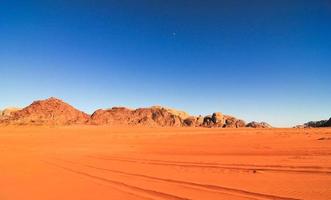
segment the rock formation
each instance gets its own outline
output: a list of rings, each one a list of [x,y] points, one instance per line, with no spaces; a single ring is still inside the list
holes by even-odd
[[[326,123],[325,122],[323,126],[326,127],[331,127],[331,117]]]
[[[223,127],[225,124],[226,119],[224,115],[223,117],[223,114],[219,112],[215,112],[214,114],[213,112],[211,119],[212,117],[212,121],[214,124],[215,125],[218,127]]]
[[[327,127],[331,127],[331,118],[328,120],[312,121],[306,123],[302,125],[299,125],[293,127],[295,128],[314,128]]]
[[[94,125],[125,126],[165,127],[198,127],[221,128],[237,128],[244,127],[247,125],[244,121],[228,115],[224,115],[220,112],[216,112],[211,115],[203,116],[191,116],[186,112],[159,106],[155,106],[147,108],[130,109],[123,107],[114,107],[110,109],[100,109],[95,111],[91,116],[83,112],[60,100],[53,97],[48,99],[36,101],[21,110],[7,110],[0,112],[0,124],[15,125],[73,125],[77,124]],[[265,127],[270,126],[267,124],[253,122],[246,126],[252,127]]]
[[[7,108],[3,110],[0,111],[0,119],[4,119],[8,118],[15,112],[21,109],[13,107],[8,107],[10,108]]]
[[[269,124],[265,122],[256,122],[254,121],[249,123],[245,126],[247,127],[256,128],[271,128],[273,127]]]
[[[206,116],[205,116],[203,120],[203,124],[201,125],[206,126],[208,126],[206,127],[214,125],[213,118],[212,120],[212,115],[208,115]]]
[[[18,111],[12,113],[10,117],[1,122],[7,124],[22,125],[64,125],[79,124],[83,124],[87,122],[89,118],[88,115],[78,110],[66,103],[58,99],[52,97],[48,99],[33,102],[32,104]]]
[[[150,108],[154,109],[152,108],[159,109],[163,109],[176,116],[178,116],[182,119],[185,119],[191,116],[187,113],[183,111],[181,111],[174,109],[161,106],[153,106]]]
[[[167,109],[162,107],[138,108],[140,109],[131,110],[126,108],[120,107],[116,107],[106,110],[98,110],[94,112],[91,116],[89,123],[96,125],[111,125],[115,126],[120,125],[138,126],[161,127],[178,127],[183,126],[182,120],[179,116],[174,114]]]
[[[311,121],[304,124],[305,127],[323,127],[327,122],[327,120],[321,120],[319,121]]]
[[[197,117],[193,116],[187,117],[187,118],[183,120],[183,124],[184,126],[193,127],[197,127],[202,126],[202,125],[204,121],[204,117],[200,115],[200,116]]]
[[[203,121],[202,126],[207,127],[227,128],[236,128],[245,127],[245,122],[242,120],[241,120],[229,115],[223,115],[222,113],[218,112],[211,114],[204,117]]]
[[[238,128],[245,127],[246,124],[245,121],[244,121],[240,119],[234,118],[236,117],[226,115],[225,118],[225,123],[223,127],[226,128]]]

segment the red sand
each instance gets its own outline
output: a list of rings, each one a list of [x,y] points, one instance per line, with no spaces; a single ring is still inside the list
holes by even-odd
[[[0,200],[67,200],[140,199],[173,199],[177,200],[186,199],[235,199],[310,199],[314,200],[325,199],[331,199],[331,129],[219,129],[197,128],[118,128],[84,126],[80,127],[12,127],[0,128]]]

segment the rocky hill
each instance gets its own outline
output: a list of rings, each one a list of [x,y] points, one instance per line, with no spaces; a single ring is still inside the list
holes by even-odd
[[[258,122],[252,121],[254,122],[251,122],[246,125],[246,127],[255,128],[271,128],[273,127],[269,124],[265,122]]]
[[[0,117],[0,124],[15,125],[72,125],[76,124],[95,125],[122,126],[134,126],[157,127],[197,127],[220,128],[237,128],[246,127],[261,128],[272,127],[266,123],[261,123],[253,122],[246,125],[245,121],[241,120],[229,115],[224,115],[220,112],[216,112],[211,115],[203,116],[191,116],[186,112],[159,106],[154,106],[147,108],[130,109],[123,107],[114,107],[110,109],[102,109],[96,110],[91,116],[85,113],[76,109],[63,101],[53,97],[48,99],[36,101],[30,105],[20,110],[16,110],[5,116],[7,117]]]
[[[12,114],[13,113],[21,109],[13,107],[10,107],[3,110],[0,110],[0,119],[4,119],[9,118]]]
[[[179,116],[174,114],[165,108],[159,107],[141,108],[133,110],[123,107],[114,107],[114,108],[106,110],[101,109],[96,111],[91,115],[89,123],[96,125],[112,125],[116,126],[117,125],[137,126],[160,127],[178,127],[182,126],[182,120]]]
[[[181,119],[185,119],[191,116],[186,112],[185,111],[181,111],[174,109],[161,106],[153,106],[150,108],[163,109],[176,116],[180,117]]]
[[[213,127],[218,128],[236,128],[245,127],[245,122],[232,116],[227,115],[223,115],[223,114],[219,112],[216,112],[211,115],[208,115],[204,117],[200,115],[201,116],[196,117],[192,116],[187,118],[183,120],[183,124],[184,126],[195,127],[200,127],[198,126],[213,128]]]
[[[302,125],[298,125],[293,128],[312,128],[327,127],[331,127],[331,118],[328,120],[312,121],[306,123]]]
[[[331,127],[331,117],[327,122],[322,125],[325,127]]]
[[[90,116],[78,110],[66,103],[60,100],[53,97],[48,99],[44,100],[35,101],[30,105],[22,109],[12,113],[11,116],[1,121],[1,123],[17,125],[64,125],[79,124],[83,124],[87,122]]]

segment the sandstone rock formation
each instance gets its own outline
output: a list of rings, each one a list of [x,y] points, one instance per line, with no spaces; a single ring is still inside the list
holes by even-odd
[[[208,115],[206,116],[205,116],[203,120],[203,124],[202,125],[207,127],[210,126],[214,125],[213,118],[212,120],[212,115]]]
[[[13,107],[8,107],[10,108],[7,108],[3,110],[0,111],[0,119],[4,119],[9,118],[12,114],[13,113],[21,109]]]
[[[185,119],[184,120],[183,122],[184,126],[193,127],[195,127],[196,126],[197,118],[193,116],[191,116]]]
[[[240,119],[234,118],[236,117],[226,115],[225,118],[225,123],[223,127],[226,128],[238,128],[245,127],[246,124],[245,121],[244,121]]]
[[[167,111],[176,116],[178,116],[182,119],[185,119],[191,116],[187,113],[183,111],[181,111],[174,109],[161,106],[153,106],[150,108],[154,109],[153,108],[159,109],[163,109]]]
[[[186,112],[159,106],[155,106],[147,108],[130,109],[123,107],[114,107],[110,109],[100,109],[95,111],[91,116],[74,108],[74,107],[60,100],[53,97],[45,100],[36,101],[21,110],[7,110],[0,112],[0,124],[15,125],[73,125],[77,124],[96,125],[125,126],[165,127],[198,127],[221,128],[236,128],[245,127],[246,123],[244,121],[228,115],[224,115],[220,112],[216,112],[211,115],[203,116],[191,116]],[[254,122],[247,125],[250,127],[263,127],[269,126],[265,123],[258,123]]]
[[[202,126],[202,125],[204,121],[204,117],[200,115],[200,116],[197,117],[193,116],[187,117],[187,118],[183,120],[183,124],[184,126],[193,127],[197,127]]]
[[[178,127],[183,126],[183,122],[180,116],[174,114],[167,109],[162,107],[138,108],[140,109],[131,110],[126,108],[120,107],[116,107],[106,110],[98,110],[94,112],[91,116],[89,123],[96,125],[111,125],[115,126],[120,125],[138,126],[161,127]]]
[[[78,110],[66,103],[61,100],[52,97],[48,99],[33,102],[32,104],[18,111],[12,113],[10,117],[2,121],[2,123],[18,125],[62,125],[79,124],[83,124],[87,122],[90,116]]]
[[[312,121],[306,123],[302,125],[299,125],[293,127],[295,128],[312,128],[327,127],[331,127],[331,118],[328,120]]]
[[[269,124],[265,122],[256,122],[254,121],[249,123],[245,126],[247,127],[256,128],[271,128],[273,127]]]
[[[241,120],[229,115],[223,115],[222,113],[218,112],[216,113],[211,114],[213,115],[209,115],[205,116],[203,121],[202,126],[206,127],[210,127],[227,128],[236,128],[245,127],[245,122],[242,120]]]
[[[212,122],[218,127],[223,127],[225,123],[225,119],[226,120],[222,113],[218,112],[214,113],[212,115]]]

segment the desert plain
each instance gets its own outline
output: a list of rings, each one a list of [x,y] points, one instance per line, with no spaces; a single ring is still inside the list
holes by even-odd
[[[174,200],[195,199],[228,199],[232,200],[257,199],[266,200],[270,199],[287,200],[297,199],[324,200],[331,199],[331,128],[301,129],[259,129],[245,128],[237,129],[197,128],[183,127],[155,128],[92,126],[5,126],[0,128],[0,200],[83,200],[126,199],[130,200],[143,199],[170,199]]]

